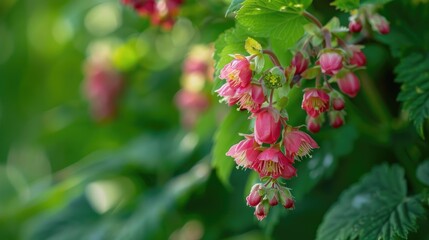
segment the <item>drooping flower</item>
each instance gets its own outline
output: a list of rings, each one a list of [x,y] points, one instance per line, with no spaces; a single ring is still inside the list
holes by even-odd
[[[319,58],[319,63],[321,67],[322,72],[329,75],[333,75],[337,73],[343,66],[342,62],[343,58],[340,54],[334,51],[330,51],[328,52],[322,53]]]
[[[349,72],[342,78],[338,79],[337,83],[341,91],[345,94],[352,98],[356,96],[360,89],[360,83],[358,78],[354,73],[350,72]]]
[[[241,55],[236,55],[235,58],[231,62],[224,66],[225,67],[221,70],[220,77],[221,79],[225,79],[229,84],[230,87],[234,89],[247,87],[250,84],[252,76],[252,71],[250,68],[250,63],[247,58]]]
[[[241,92],[243,92],[244,93],[239,96],[239,103],[240,109],[245,109],[253,113],[254,113],[260,110],[261,106],[265,101],[265,96],[262,88],[260,85],[252,84],[245,90]]]
[[[299,52],[295,54],[291,62],[291,65],[295,67],[295,75],[298,75],[302,73],[307,69],[309,64],[309,60],[303,56],[304,55],[300,52]]]
[[[222,99],[221,101],[227,102],[229,106],[232,106],[237,103],[240,99],[242,93],[238,90],[240,89],[235,89],[230,87],[229,83],[225,83],[225,84],[215,91],[218,95],[222,97]]]
[[[324,91],[320,89],[313,88],[311,89],[306,89],[304,95],[301,107],[306,111],[308,115],[314,118],[318,117],[321,113],[326,112],[329,108],[329,95]]]
[[[364,53],[360,50],[358,49],[354,51],[353,50],[353,54],[349,61],[349,62],[351,65],[355,65],[359,67],[365,66],[366,64],[366,57]]]
[[[295,128],[288,126],[284,132],[283,138],[283,142],[285,149],[287,155],[292,157],[292,158],[296,157],[300,158],[306,156],[310,156],[311,151],[315,148],[319,147],[317,143],[307,134]]]
[[[281,125],[280,116],[278,112],[273,108],[269,107],[270,108],[264,108],[254,114],[255,118],[256,118],[254,126],[255,138],[256,142],[260,144],[264,143],[271,144],[276,142],[280,136],[281,132]]]
[[[261,152],[255,148],[259,147],[259,145],[255,142],[254,137],[251,135],[246,135],[244,140],[243,140],[236,144],[232,146],[226,154],[227,156],[231,156],[235,161],[238,166],[245,168],[250,168],[255,161],[256,161],[258,156]]]
[[[258,172],[261,177],[269,176],[275,178],[282,177],[286,179],[290,179],[296,175],[296,169],[292,166],[293,160],[292,158],[286,156],[282,153],[278,147],[273,146],[263,151],[263,152],[258,155],[257,159],[252,166],[254,170]]]

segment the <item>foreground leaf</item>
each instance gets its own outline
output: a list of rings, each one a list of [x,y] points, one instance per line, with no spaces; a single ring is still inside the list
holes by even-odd
[[[336,240],[360,238],[369,240],[376,239],[391,239],[406,238],[409,232],[417,230],[417,219],[425,216],[425,210],[417,197],[406,197],[407,189],[403,169],[395,165],[391,167],[384,165],[376,168],[359,182],[344,192],[337,203],[328,212],[318,230],[317,239],[323,240],[328,239]]]
[[[300,13],[311,4],[311,1],[288,1],[274,0],[270,1],[248,0],[243,3],[242,7],[237,14],[237,20],[239,24],[256,37],[267,37],[284,40],[284,49],[292,47],[304,34],[303,26],[308,22]]]

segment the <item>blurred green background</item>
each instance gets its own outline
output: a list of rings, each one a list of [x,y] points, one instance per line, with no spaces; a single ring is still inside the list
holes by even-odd
[[[152,26],[133,11],[116,0],[81,0],[67,1],[45,0],[1,0],[0,5],[0,239],[274,239],[313,239],[325,212],[343,190],[375,165],[382,162],[397,162],[400,156],[406,156],[415,166],[423,154],[417,146],[425,144],[404,121],[391,122],[391,115],[399,116],[399,105],[395,100],[400,87],[393,83],[393,67],[396,63],[385,45],[370,41],[364,50],[370,60],[367,72],[360,73],[369,80],[364,83],[363,89],[378,89],[378,93],[364,91],[352,102],[348,102],[348,125],[338,131],[328,130],[316,137],[323,147],[310,162],[299,163],[299,176],[290,183],[297,199],[296,210],[287,214],[281,209],[273,211],[265,222],[260,224],[253,218],[253,209],[246,206],[244,198],[255,176],[247,180],[250,171],[233,171],[229,186],[221,183],[211,166],[211,151],[215,130],[228,109],[218,104],[215,96],[210,99],[211,107],[205,111],[192,130],[182,128],[180,112],[174,103],[174,96],[181,87],[182,63],[193,44],[209,44],[215,41],[220,33],[234,25],[233,19],[223,17],[229,3],[215,0],[197,1],[188,0],[182,9],[180,17],[171,31],[164,31]],[[85,76],[88,60],[97,51],[106,52],[111,56],[113,67],[124,78],[124,88],[118,100],[118,113],[108,121],[98,121],[93,117],[85,92]],[[315,1],[312,11],[325,22],[336,12],[326,1]],[[303,112],[299,108],[290,110],[300,122],[304,117]],[[417,144],[405,150],[396,147],[410,142]],[[371,105],[378,98],[382,98],[385,106]],[[347,14],[340,14],[341,20],[347,23]],[[418,239],[429,231],[423,228]],[[211,86],[204,90],[210,92]]]

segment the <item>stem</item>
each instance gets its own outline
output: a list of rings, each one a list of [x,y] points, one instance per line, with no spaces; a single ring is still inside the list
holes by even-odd
[[[316,88],[319,88],[320,86],[320,76],[319,74],[316,78],[316,82],[315,85],[316,83]]]
[[[326,75],[324,75],[324,81],[325,83],[332,92],[333,89],[328,80],[327,79]]]
[[[331,48],[331,38],[332,38],[331,34],[328,29],[323,28],[322,31],[324,36],[325,42],[325,47],[327,48]]]
[[[274,90],[272,89],[270,94],[269,105],[271,107],[272,107],[273,99]]]
[[[323,28],[323,26],[321,22],[316,17],[310,13],[306,11],[304,11],[303,10],[302,15],[314,23],[320,28]]]
[[[269,55],[272,62],[277,66],[281,68],[282,68],[282,67],[279,60],[275,54],[273,54],[275,53],[269,50],[263,50],[262,52],[265,54]]]

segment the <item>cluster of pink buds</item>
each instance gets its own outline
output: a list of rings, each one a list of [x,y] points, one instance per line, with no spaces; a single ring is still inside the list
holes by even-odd
[[[180,9],[180,5],[183,4],[184,0],[122,0],[122,4],[128,5],[134,8],[141,16],[149,18],[152,25],[159,26],[167,30],[171,29],[175,22]]]
[[[115,70],[110,61],[109,57],[102,54],[93,54],[85,65],[84,93],[90,104],[93,117],[100,122],[110,120],[115,116],[117,109],[117,103],[123,88],[124,82],[120,73]]]
[[[387,34],[390,32],[390,28],[389,23],[386,18],[377,13],[374,5],[369,4],[365,5],[358,10],[352,12],[352,14],[349,19],[349,28],[350,32],[354,33],[358,33],[365,29],[366,31],[370,31],[369,27],[374,31],[378,32],[381,34]]]
[[[183,126],[188,129],[192,128],[196,123],[201,114],[210,106],[209,90],[207,88],[208,82],[211,82],[214,70],[212,61],[213,47],[204,45],[196,45],[191,49],[187,58],[185,59],[182,70],[181,84],[182,88],[175,96],[175,102],[181,113],[182,123]]]
[[[299,130],[299,127],[293,127],[287,123],[288,118],[285,110],[279,105],[280,99],[274,98],[275,92],[285,92],[291,82],[286,79],[283,68],[278,63],[277,57],[271,52],[267,50],[262,50],[261,46],[254,40],[249,38],[246,42],[246,49],[261,49],[257,51],[249,51],[250,56],[234,55],[232,61],[223,67],[220,73],[220,78],[226,82],[216,91],[223,101],[227,102],[230,106],[237,105],[239,110],[246,110],[251,113],[250,118],[254,119],[253,134],[243,134],[244,139],[230,148],[226,155],[233,157],[237,166],[257,171],[264,184],[256,184],[247,198],[247,204],[256,208],[254,213],[258,220],[264,219],[268,213],[269,209],[279,203],[288,209],[294,208],[294,201],[289,189],[285,187],[280,179],[289,179],[296,176],[296,170],[293,165],[295,161],[310,155],[311,151],[319,145],[306,133]],[[276,66],[264,72],[260,72],[262,54],[269,54]]]

